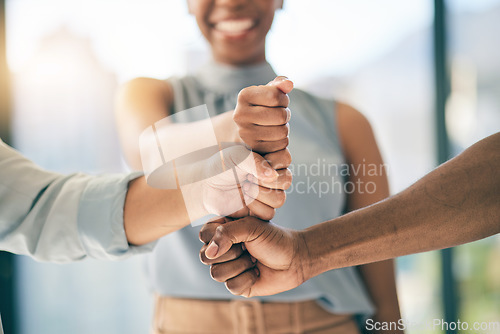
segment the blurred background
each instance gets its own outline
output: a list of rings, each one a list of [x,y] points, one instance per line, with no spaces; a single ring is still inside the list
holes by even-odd
[[[433,27],[436,1],[364,0],[286,0],[284,9],[279,11],[268,39],[268,58],[278,74],[287,75],[299,86],[319,95],[344,100],[361,110],[372,123],[389,172],[392,193],[402,190],[436,166],[440,157],[455,155],[474,142],[500,130],[500,0],[450,0],[444,2],[445,32],[447,51],[445,69],[450,81],[442,127],[436,126],[436,59]],[[1,24],[5,39],[6,66],[1,75],[4,84],[8,79],[9,105],[4,95],[2,126],[5,132],[10,121],[11,145],[45,168],[65,173],[75,172],[102,173],[126,171],[120,152],[113,117],[113,98],[118,85],[139,75],[161,78],[192,72],[209,57],[208,49],[182,0],[0,0],[4,10]],[[152,317],[152,297],[142,273],[142,258],[138,257],[121,262],[107,263],[90,260],[68,265],[41,264],[24,257],[1,254],[0,263],[2,316],[6,333],[26,334],[89,333],[147,333]],[[470,323],[500,321],[500,240],[499,236],[453,249],[453,259],[434,252],[398,258],[398,289],[404,319],[423,324],[452,315]],[[409,328],[408,333],[430,332],[421,326]],[[449,150],[439,152],[437,144],[444,141]],[[500,333],[498,329],[485,329],[482,333]]]

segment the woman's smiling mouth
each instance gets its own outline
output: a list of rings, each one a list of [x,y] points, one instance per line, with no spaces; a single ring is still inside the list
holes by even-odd
[[[242,35],[256,26],[256,21],[252,19],[248,18],[243,18],[241,19],[233,19],[223,20],[215,23],[213,26],[215,30],[229,36],[237,36]]]

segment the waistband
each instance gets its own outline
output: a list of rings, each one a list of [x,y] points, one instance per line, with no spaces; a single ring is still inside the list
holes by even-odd
[[[313,300],[301,302],[262,302],[254,299],[242,300],[207,300],[176,298],[161,296],[156,296],[153,326],[153,334],[261,334],[299,334],[311,332],[318,333],[359,334],[359,329],[351,315],[333,314],[325,310]]]

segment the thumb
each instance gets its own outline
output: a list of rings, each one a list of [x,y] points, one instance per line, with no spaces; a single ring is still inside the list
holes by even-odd
[[[246,171],[252,174],[260,180],[273,182],[279,177],[279,173],[273,168],[267,160],[258,153],[252,152],[253,157],[255,165],[255,171]]]
[[[259,154],[251,151],[246,151],[251,153],[242,162],[236,165],[246,173],[251,174],[261,181],[273,182],[279,177],[279,173],[274,169],[266,159]]]
[[[284,93],[287,94],[293,89],[294,85],[292,81],[290,80],[285,76],[278,76],[272,81],[267,84],[267,86],[275,86],[279,89]]]
[[[242,219],[229,222],[218,226],[213,237],[204,253],[208,259],[215,259],[226,253],[232,246],[234,244],[251,241],[255,239],[262,234],[263,229],[267,223],[254,217],[246,217]]]

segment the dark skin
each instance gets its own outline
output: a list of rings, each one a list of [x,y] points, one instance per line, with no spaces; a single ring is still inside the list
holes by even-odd
[[[374,165],[379,166],[383,163],[370,126],[367,120],[358,112],[350,106],[339,104],[337,112],[337,120],[339,127],[339,135],[347,161],[352,168]],[[392,259],[359,266],[360,273],[377,308],[377,312],[374,317],[374,321],[397,321],[400,317],[395,286],[394,268]],[[251,282],[244,277],[253,275],[251,268],[255,267],[247,253],[242,253],[242,260],[233,262],[227,258],[223,260],[212,261],[212,277],[218,281],[225,282],[229,290],[234,293],[245,295],[245,291],[239,281]],[[355,210],[379,201],[387,197],[389,193],[386,175],[382,169],[382,173],[371,174],[351,173],[350,181],[355,183],[359,181],[365,184],[371,182],[376,185],[375,189],[372,193],[364,192],[359,189],[348,195],[348,205],[350,210]],[[237,275],[232,279],[227,279],[226,272],[227,268],[233,269],[233,265],[238,269],[244,269],[248,271],[241,276]],[[258,247],[254,247],[255,243],[245,244],[249,253],[253,255],[252,251],[259,252]],[[317,247],[324,247],[330,241],[317,239]],[[264,277],[270,281],[279,278],[271,275]],[[270,238],[282,238],[281,234],[271,234]],[[266,249],[267,254],[275,254],[273,250]],[[279,259],[266,257],[272,263]],[[279,277],[280,286],[286,282]],[[238,252],[237,245],[231,252]],[[257,262],[257,269],[262,269]],[[263,270],[266,270],[266,266],[262,266]],[[249,223],[248,229],[252,228]]]
[[[222,63],[237,66],[258,63],[265,60],[265,37],[271,26],[275,9],[282,6],[282,2],[265,0],[249,1],[242,0],[232,1],[188,0],[190,11],[196,18],[201,31],[210,44],[214,59]],[[339,134],[345,155],[351,166],[359,166],[372,164],[379,165],[383,164],[369,123],[359,112],[347,105],[338,104],[337,121],[339,125]],[[358,267],[377,308],[377,313],[375,317],[376,321],[397,321],[400,316],[395,286],[394,267],[392,260]],[[362,175],[354,177],[350,181],[355,182],[360,181],[365,183],[372,182],[376,185],[376,190],[373,194],[361,193],[357,190],[348,196],[348,202],[349,210],[354,210],[381,200],[389,195],[387,180],[385,173],[374,176]],[[250,30],[237,38],[220,33],[216,28],[215,21],[231,18],[240,18],[246,16],[256,20],[255,26]],[[253,134],[257,129],[241,123],[241,118],[247,113],[239,112],[238,105],[233,117],[238,127],[240,137],[253,149],[264,154],[279,147],[264,147],[260,141],[252,142],[249,134]],[[249,93],[250,88],[241,92],[246,96],[263,94],[255,90]],[[247,266],[249,257],[245,255]]]
[[[328,270],[378,261],[410,254],[451,247],[481,239],[500,233],[500,132],[480,141],[455,158],[440,166],[404,191],[378,203],[337,218],[300,231],[288,229],[250,217],[238,221],[222,218],[205,225],[200,232],[200,240],[206,244],[199,255],[205,264],[219,263],[212,274],[216,280],[225,282],[232,293],[249,297],[274,294],[294,288],[308,279]],[[253,256],[251,270],[244,269],[247,264],[246,258],[241,259],[233,246],[242,242],[246,245],[247,251]]]
[[[212,56],[217,62],[231,66],[241,66],[260,63],[266,60],[265,39],[273,21],[275,10],[282,6],[282,1],[267,0],[188,0],[190,13],[194,15],[201,31],[211,46]],[[243,141],[254,150],[262,154],[274,168],[283,170],[290,164],[291,158],[287,148],[289,131],[287,121],[290,112],[286,109],[288,102],[279,98],[280,91],[286,95],[291,88],[270,85],[248,87],[241,91],[235,109],[213,118],[218,141]],[[125,153],[133,165],[140,167],[140,161],[136,145],[138,137],[143,128],[168,115],[173,96],[171,88],[167,82],[151,79],[142,78],[134,80],[125,86],[118,100],[118,122]],[[368,122],[358,111],[344,104],[337,104],[336,111],[338,129],[341,139],[343,151],[350,163],[357,165],[375,163],[381,163],[380,155]],[[378,310],[377,317],[378,321],[398,321],[399,311],[394,281],[393,265],[390,260],[384,263],[371,265],[359,268]],[[376,183],[377,191],[369,196],[358,192],[353,193],[349,199],[349,209],[355,209],[376,202],[388,195],[387,182],[385,174],[380,174],[372,181]],[[361,181],[366,182],[371,181],[368,176]],[[271,102],[275,97],[279,100]]]

